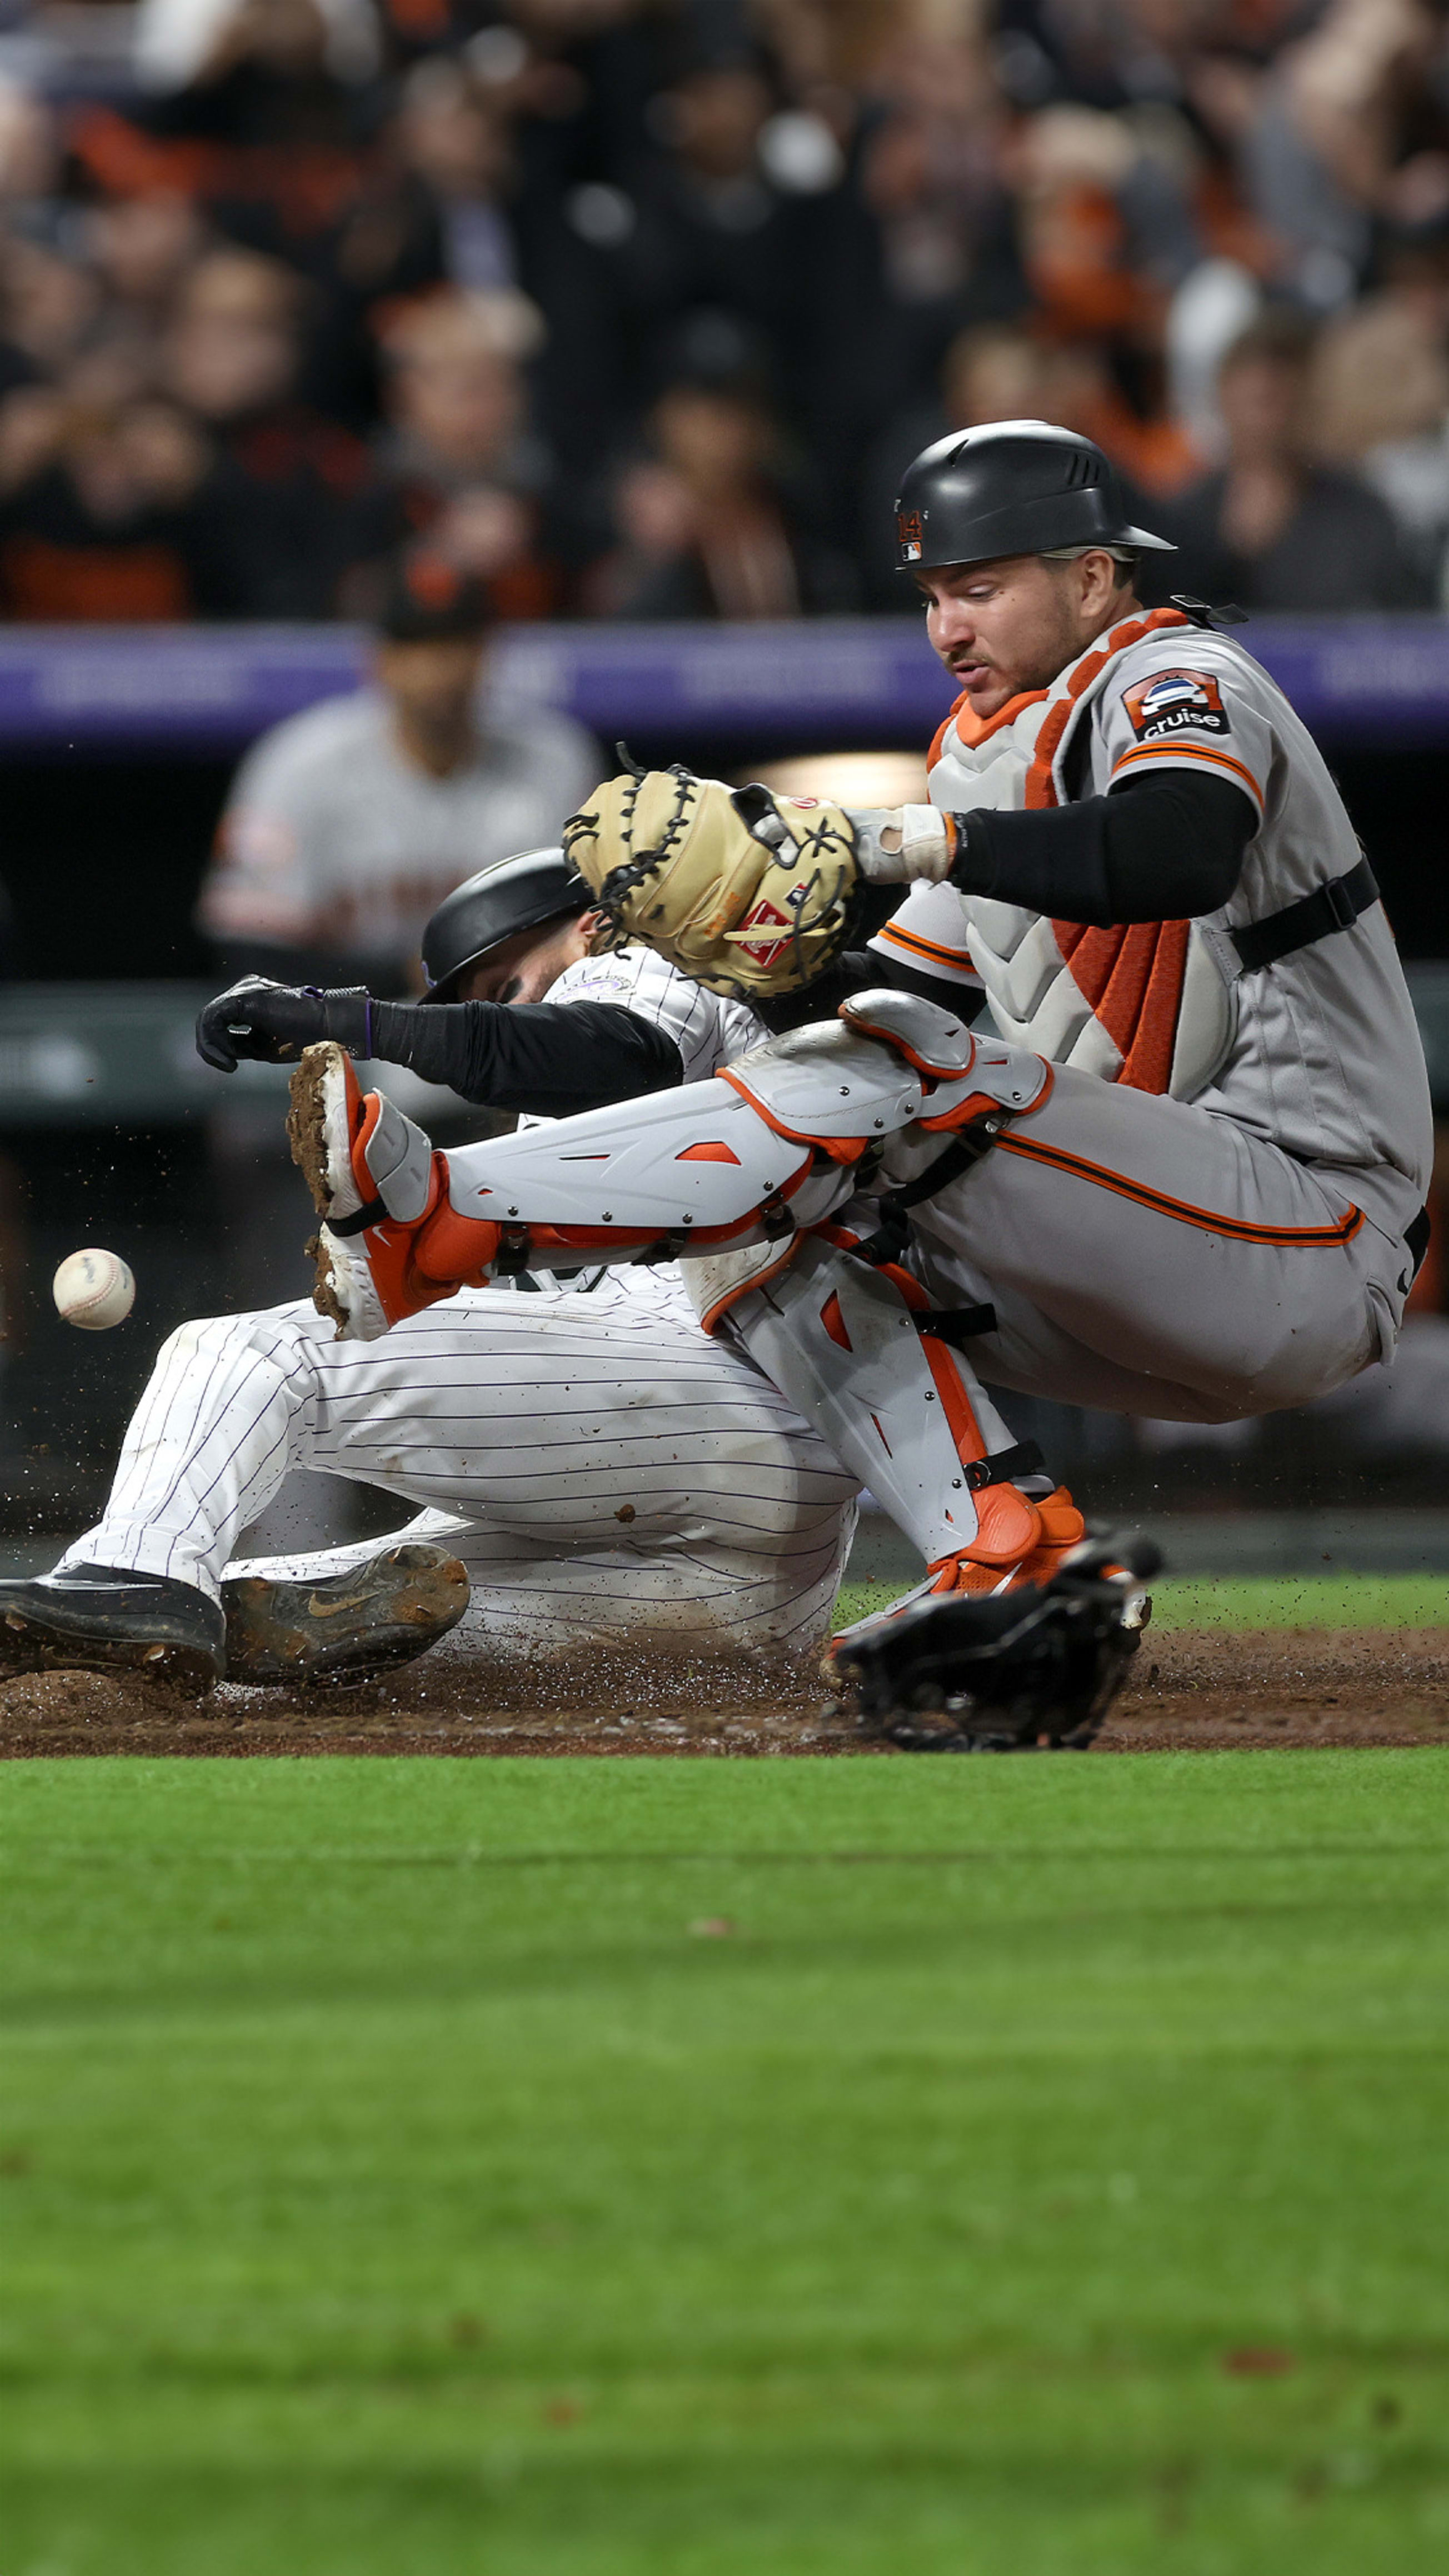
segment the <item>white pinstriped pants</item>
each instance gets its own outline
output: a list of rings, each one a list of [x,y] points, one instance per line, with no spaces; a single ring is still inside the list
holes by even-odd
[[[826,1637],[854,1523],[855,1479],[739,1352],[704,1335],[676,1282],[606,1282],[599,1295],[534,1296],[464,1291],[369,1344],[338,1342],[309,1304],[186,1324],[168,1339],[130,1425],[104,1518],[62,1558],[171,1575],[215,1595],[239,1533],[268,1505],[288,1469],[308,1467],[379,1485],[429,1507],[406,1534],[443,1541],[464,1561],[473,1583],[473,1632],[501,1642],[551,1644],[601,1637],[808,1648]],[[377,1541],[339,1551],[251,1563],[304,1578],[374,1554]]]

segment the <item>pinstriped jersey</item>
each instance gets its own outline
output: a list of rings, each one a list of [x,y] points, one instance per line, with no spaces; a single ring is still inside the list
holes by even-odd
[[[549,1004],[602,1003],[625,1008],[662,1029],[679,1047],[685,1083],[700,1082],[768,1036],[768,1030],[746,1003],[710,992],[646,947],[629,947],[568,965],[545,997]],[[637,1268],[589,1269],[555,1281],[551,1273],[528,1274],[541,1293],[589,1293],[599,1312],[619,1310],[622,1320],[664,1312],[696,1320],[676,1263]],[[518,1122],[523,1128],[550,1122],[526,1116]]]
[[[761,1041],[769,1032],[746,1003],[710,992],[648,948],[628,947],[576,962],[565,969],[546,996],[550,1005],[588,1001],[625,1008],[660,1028],[679,1048],[685,1083],[708,1079],[724,1064]]]

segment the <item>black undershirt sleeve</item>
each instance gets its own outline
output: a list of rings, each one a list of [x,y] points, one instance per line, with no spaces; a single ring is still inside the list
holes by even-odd
[[[1111,792],[1037,812],[977,811],[956,817],[959,847],[950,878],[963,892],[1003,900],[1051,917],[1096,926],[1199,917],[1223,906],[1237,886],[1245,850],[1259,827],[1256,811],[1247,795],[1228,781],[1184,769],[1124,782]]]
[[[682,1083],[683,1061],[674,1039],[651,1021],[619,1005],[589,1002],[502,1005],[484,1001],[431,1005],[372,1002],[367,1051],[380,1060],[405,1065],[426,1080],[449,1087],[469,1101],[507,1112],[562,1117]]]
[[[959,984],[872,949],[851,948],[803,990],[775,997],[757,997],[751,1005],[773,1035],[783,1034],[802,1025],[836,1016],[841,1002],[858,992],[888,988],[913,992],[971,1023],[985,999],[978,987]],[[902,896],[899,886],[890,888],[897,909]]]

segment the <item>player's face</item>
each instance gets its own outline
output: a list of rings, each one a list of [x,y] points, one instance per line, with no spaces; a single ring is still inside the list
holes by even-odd
[[[376,666],[381,684],[407,722],[423,735],[450,735],[468,724],[479,676],[483,648],[481,637],[409,642],[384,641],[377,647]]]
[[[1122,588],[1122,569],[1107,552],[1095,550],[1071,563],[1051,562],[1040,556],[1014,556],[982,564],[923,570],[915,576],[926,601],[927,631],[934,649],[954,675],[978,718],[989,719],[1018,694],[1047,686],[1125,606],[1131,592]]]
[[[458,987],[458,1000],[486,1000],[502,1004],[534,1003],[544,1000],[565,967],[587,954],[586,924],[572,916],[520,932],[491,951]]]

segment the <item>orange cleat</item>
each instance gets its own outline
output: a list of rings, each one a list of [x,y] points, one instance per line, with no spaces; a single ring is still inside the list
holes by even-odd
[[[1060,1486],[1041,1501],[1031,1502],[1013,1487],[992,1488],[980,1498],[983,1505],[1007,1494],[1031,1516],[1033,1525],[1024,1547],[1006,1564],[995,1553],[987,1556],[979,1543],[930,1567],[926,1585],[912,1598],[956,1594],[1004,1594],[1028,1584],[1044,1585],[1057,1573],[1067,1553],[1084,1540],[1087,1525],[1066,1488]],[[990,1515],[983,1513],[983,1532],[989,1527]]]

